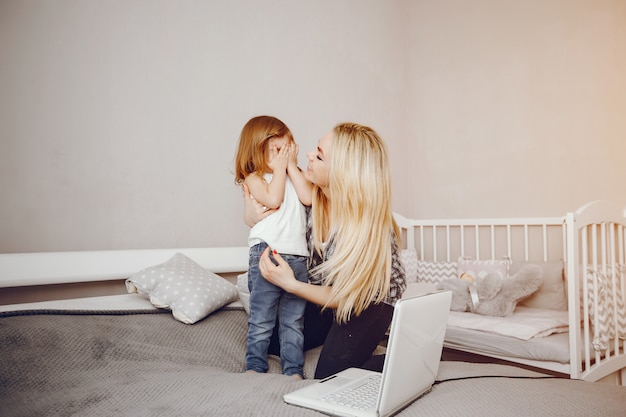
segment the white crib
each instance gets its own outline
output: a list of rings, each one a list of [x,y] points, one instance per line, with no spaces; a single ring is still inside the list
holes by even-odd
[[[461,257],[467,257],[477,260],[492,260],[507,259],[514,263],[527,262],[547,265],[562,260],[567,313],[549,309],[542,314],[565,317],[567,331],[525,340],[479,330],[448,326],[445,346],[452,349],[500,359],[568,375],[570,378],[596,381],[614,373],[623,386],[626,382],[626,356],[624,340],[626,336],[626,219],[623,207],[606,201],[596,201],[564,216],[532,218],[460,219],[421,220],[408,219],[396,213],[396,221],[402,230],[405,251],[414,251],[420,264],[441,265],[453,263]],[[506,325],[510,317],[492,318]],[[473,313],[456,313],[464,316]]]

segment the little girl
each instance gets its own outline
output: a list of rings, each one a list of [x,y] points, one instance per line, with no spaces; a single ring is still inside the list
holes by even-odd
[[[247,185],[251,196],[268,210],[275,209],[275,212],[256,224],[250,231],[248,242],[250,249],[249,256],[248,285],[250,292],[250,311],[248,323],[246,362],[246,371],[263,373],[268,371],[267,353],[271,335],[277,322],[283,374],[303,379],[304,352],[303,320],[306,301],[283,290],[265,280],[260,274],[258,264],[261,255],[267,246],[280,253],[293,269],[298,280],[308,282],[306,230],[305,205],[311,205],[313,188],[297,165],[298,148],[288,127],[279,119],[269,116],[260,116],[250,119],[242,129],[235,160],[235,183]]]

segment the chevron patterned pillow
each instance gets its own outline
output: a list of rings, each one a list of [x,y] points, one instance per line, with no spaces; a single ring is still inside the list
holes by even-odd
[[[589,267],[585,275],[589,289],[588,303],[593,333],[592,345],[596,351],[604,351],[608,349],[610,340],[616,337],[620,339],[626,339],[626,315],[623,300],[622,289],[618,278],[616,288],[613,288],[613,280],[611,276],[611,268],[609,267],[606,273],[600,270]],[[594,285],[594,280],[597,285],[597,301],[593,290]],[[625,270],[623,265],[618,265],[618,269]]]
[[[427,261],[417,260],[417,282],[423,282],[436,284],[446,279],[453,278],[457,278],[457,262],[443,262]]]
[[[412,283],[417,281],[417,264],[418,260],[416,250],[414,249],[405,249],[400,251],[400,260],[403,265],[405,270],[406,282],[408,283]]]

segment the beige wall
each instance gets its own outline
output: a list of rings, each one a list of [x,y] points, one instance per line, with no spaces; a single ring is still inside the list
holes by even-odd
[[[241,192],[233,183],[232,162],[240,129],[251,116],[270,113],[287,122],[301,147],[300,164],[305,167],[305,153],[315,147],[320,136],[339,122],[348,120],[370,124],[392,143],[404,141],[405,64],[404,10],[380,1],[268,1],[80,0],[0,0],[0,252],[130,248],[246,246],[248,229],[242,222]],[[402,177],[402,146],[393,146],[394,175]],[[398,193],[398,207],[409,196]]]
[[[626,204],[626,36],[626,2],[619,0],[532,0],[528,1],[447,0],[412,2],[409,28],[408,81],[410,88],[407,110],[409,153],[416,164],[410,169],[411,216],[429,218],[561,215],[595,199],[610,199]]]
[[[626,202],[625,126],[626,102],[626,3],[619,0],[385,1],[196,1],[0,0],[0,252],[245,245],[247,230],[241,219],[240,193],[232,183],[231,165],[239,130],[249,117],[263,113],[279,116],[291,127],[301,147],[300,162],[324,132],[340,121],[351,120],[372,125],[388,140],[394,171],[394,209],[409,216],[430,217],[558,215],[592,199],[608,198]]]

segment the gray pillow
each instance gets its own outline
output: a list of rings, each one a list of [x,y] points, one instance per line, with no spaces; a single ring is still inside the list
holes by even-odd
[[[225,279],[207,270],[182,253],[178,253],[164,263],[146,268],[136,273],[126,280],[126,286],[129,293],[136,292],[149,295],[151,304],[159,308],[170,308],[175,318],[183,323],[192,324],[204,318],[214,311],[238,299],[237,288]]]

